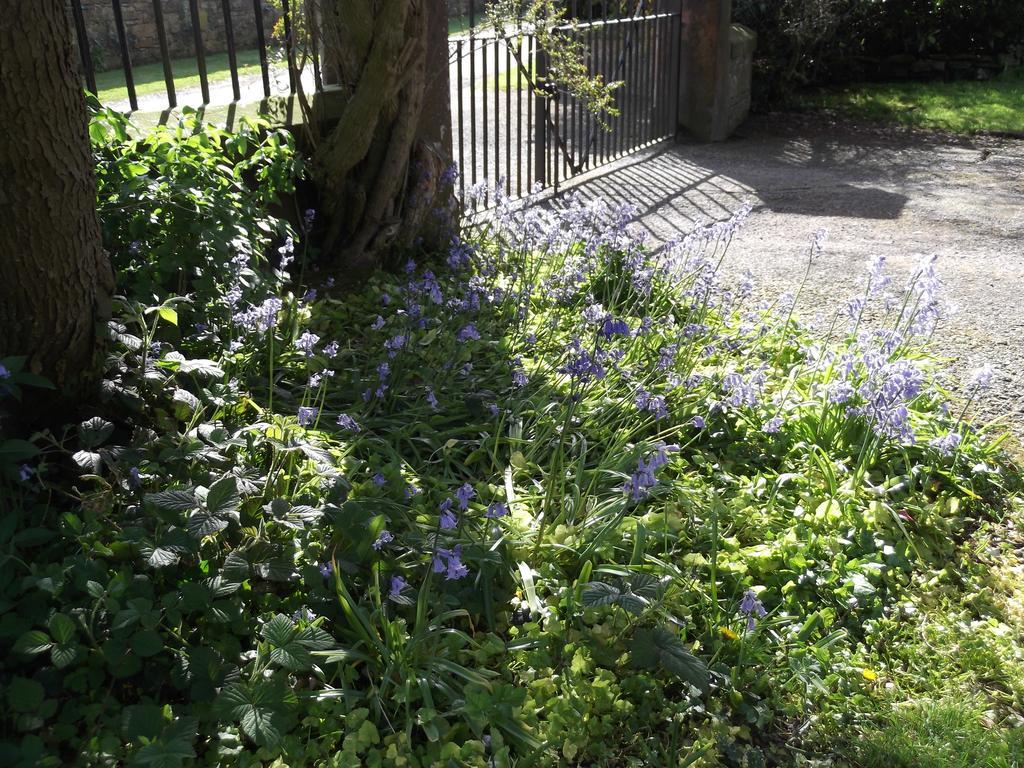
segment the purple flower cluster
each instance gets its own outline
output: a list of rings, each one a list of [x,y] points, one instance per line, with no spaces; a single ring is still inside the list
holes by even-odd
[[[635,501],[639,501],[647,497],[650,493],[650,489],[656,486],[658,482],[654,472],[669,462],[668,454],[680,450],[677,445],[660,445],[654,453],[647,458],[639,459],[636,469],[623,486],[623,490]]]
[[[445,573],[446,580],[458,580],[468,575],[468,569],[461,561],[462,553],[462,549],[461,545],[456,545],[453,549],[439,548],[432,558],[432,569],[434,573]]]
[[[606,371],[601,359],[602,355],[599,350],[592,354],[584,347],[579,338],[574,338],[570,343],[568,351],[568,359],[564,365],[558,369],[560,373],[568,374],[574,383],[585,384],[593,380],[605,379]]]
[[[766,616],[767,612],[763,604],[754,591],[748,588],[745,592],[741,600],[739,608],[740,613],[747,617],[747,631],[750,632],[755,628],[757,620]]]
[[[298,422],[300,426],[307,427],[315,423],[319,413],[319,409],[315,407],[305,406],[300,406],[297,415]]]

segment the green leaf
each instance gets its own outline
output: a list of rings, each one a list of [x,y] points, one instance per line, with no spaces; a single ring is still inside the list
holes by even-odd
[[[158,309],[160,318],[176,326],[178,325],[178,314],[175,309],[169,306],[162,306]]]
[[[5,464],[12,464],[22,462],[34,458],[39,452],[38,448],[28,441],[17,439],[10,439],[8,440],[0,441],[0,465]]]
[[[122,735],[126,741],[133,742],[137,741],[141,738],[155,739],[163,728],[166,723],[162,707],[155,704],[138,704],[126,706],[123,711],[122,718]]]
[[[9,705],[13,711],[26,713],[36,711],[44,701],[44,689],[42,685],[34,680],[22,677],[15,677],[8,683],[6,695]]]
[[[184,373],[190,372],[213,378],[222,378],[225,374],[223,369],[212,360],[204,359],[199,359],[195,360],[181,360],[179,370]]]
[[[243,555],[233,550],[225,557],[224,562],[220,571],[220,575],[229,583],[239,585],[250,578],[250,574],[249,563]]]
[[[162,639],[158,632],[151,630],[143,630],[133,635],[129,640],[129,644],[133,652],[139,656],[145,658],[153,656],[160,652],[164,646]]]
[[[287,725],[286,705],[295,702],[295,694],[273,679],[254,683],[236,683],[223,688],[217,702],[217,707],[223,715],[239,722],[244,733],[258,745],[273,748],[278,746]]]
[[[173,511],[183,511],[193,509],[199,505],[191,488],[180,488],[172,489],[146,494],[145,501],[161,509]]]
[[[36,655],[45,652],[51,647],[52,643],[51,639],[46,633],[39,630],[34,630],[22,634],[15,643],[13,647],[14,652],[23,655]]]
[[[48,622],[48,626],[51,636],[56,644],[66,644],[72,641],[75,637],[76,633],[76,629],[74,621],[63,613],[55,613]]]
[[[196,538],[203,538],[214,534],[228,527],[228,521],[215,516],[206,510],[200,510],[189,517],[186,527],[190,534]]]
[[[114,430],[114,425],[110,422],[105,420],[100,417],[94,417],[83,422],[79,425],[78,432],[79,439],[83,448],[88,449],[93,449],[103,444],[112,434]]]
[[[191,763],[196,756],[193,745],[199,726],[198,718],[185,717],[179,719],[167,726],[154,742],[144,745],[131,756],[128,763],[129,766],[144,766],[148,768],[180,768],[187,763]]]
[[[633,662],[639,666],[653,670],[662,668],[704,692],[708,692],[709,674],[706,664],[689,651],[676,633],[663,627],[658,627],[653,629],[639,629],[634,633],[631,650]]]
[[[72,457],[76,464],[84,471],[94,474],[99,474],[102,470],[102,458],[100,453],[94,451],[84,450],[79,450],[74,453]]]
[[[141,548],[141,553],[146,563],[155,568],[167,567],[175,564],[180,560],[180,555],[174,549],[152,545],[153,544],[144,544]]]
[[[265,624],[261,632],[262,637],[272,647],[269,657],[272,662],[292,671],[302,671],[308,669],[312,663],[311,654],[300,638],[299,630],[291,620],[284,615],[278,614]]]
[[[54,665],[59,669],[66,667],[75,661],[78,656],[80,645],[73,643],[54,645],[51,648],[51,659]]]
[[[239,496],[235,477],[228,475],[215,482],[210,488],[206,500],[206,508],[213,515],[220,517],[228,517],[238,521]]]

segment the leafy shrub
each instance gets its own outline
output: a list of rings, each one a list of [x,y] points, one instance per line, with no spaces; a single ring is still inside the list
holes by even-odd
[[[270,214],[268,209],[294,190],[294,179],[302,172],[292,136],[285,130],[269,130],[264,123],[244,121],[234,133],[202,125],[193,109],[185,108],[185,118],[175,125],[161,126],[142,137],[134,135],[127,116],[94,103],[90,132],[97,162],[98,202],[104,246],[111,255],[121,291],[143,301],[196,291],[210,296],[224,293],[233,286],[223,281],[229,274],[252,286],[261,267],[265,267],[271,242],[283,242],[291,232],[286,222]],[[243,267],[236,273],[224,272],[227,262]]]
[[[723,286],[716,269],[747,210],[652,253],[629,225],[630,210],[573,200],[560,212],[501,204],[493,220],[396,274],[377,274],[361,291],[334,298],[329,281],[297,296],[286,289],[293,253],[247,292],[231,291],[245,265],[209,258],[188,302],[172,296],[153,303],[132,281],[116,322],[104,395],[89,418],[59,434],[37,434],[29,476],[1,479],[7,513],[0,534],[9,565],[0,574],[0,668],[9,705],[1,715],[4,764],[257,765],[385,766],[558,764],[758,764],[762,733],[832,691],[862,697],[868,683],[857,663],[866,624],[903,598],[915,572],[948,558],[969,514],[980,514],[1003,498],[1006,472],[996,445],[948,410],[919,345],[941,320],[940,280],[928,262],[898,291],[880,262],[872,264],[864,288],[821,333],[796,322],[793,296],[758,301],[748,280]]]
[[[784,0],[736,0],[733,19],[754,29],[759,34],[755,61],[755,100],[767,107],[787,98],[794,89],[810,84],[836,83],[871,76],[885,78],[884,66],[872,73],[865,69],[865,59],[883,60],[892,55],[920,56],[938,54],[953,57],[975,54],[998,56],[1012,53],[1024,44],[1024,21],[1019,12],[1019,4],[1012,0],[950,2],[946,0]]]

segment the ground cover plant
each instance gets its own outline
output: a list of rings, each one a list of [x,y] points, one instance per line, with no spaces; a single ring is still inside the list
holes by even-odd
[[[1015,467],[999,451],[999,439],[965,422],[937,381],[940,368],[923,347],[942,317],[941,281],[931,261],[898,286],[880,261],[872,262],[844,305],[819,329],[799,322],[799,293],[762,301],[749,280],[724,285],[718,268],[749,208],[654,251],[629,224],[631,211],[573,198],[558,210],[500,200],[493,217],[454,232],[447,253],[411,253],[355,291],[339,292],[311,246],[317,212],[278,216],[302,166],[289,135],[262,128],[228,134],[186,122],[132,139],[121,116],[99,110],[92,124],[105,243],[117,265],[122,293],[101,396],[79,423],[1,442],[0,629],[4,699],[0,754],[7,765],[256,766],[766,765],[843,759],[857,765],[928,765],[964,753],[1007,767],[1020,758],[1021,743],[1004,735],[1024,703],[1024,664],[1013,634],[1023,628],[1015,583],[990,580],[1016,541],[993,542],[1018,490]],[[46,385],[6,358],[0,376],[7,408]],[[966,386],[967,398],[981,396],[994,372],[983,366]],[[956,722],[966,726],[959,744],[938,743]],[[808,247],[809,264],[826,245],[823,232]],[[935,736],[922,748],[905,736],[914,731]]]
[[[995,132],[1024,136],[1024,71],[1012,70],[990,81],[914,82],[879,84],[864,83],[808,93],[798,99],[802,106],[833,111],[843,116],[879,121],[907,126],[964,133]]]

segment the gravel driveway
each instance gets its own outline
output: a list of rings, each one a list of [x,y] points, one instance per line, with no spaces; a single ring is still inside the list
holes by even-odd
[[[631,202],[639,207],[640,223],[660,242],[690,228],[695,221],[725,218],[745,200],[755,204],[754,213],[733,244],[725,267],[735,274],[750,269],[763,290],[772,295],[797,288],[804,274],[809,242],[818,228],[828,229],[829,241],[800,299],[804,318],[837,307],[854,294],[868,258],[883,255],[896,281],[906,281],[921,258],[935,253],[948,296],[959,311],[945,320],[934,338],[938,352],[950,358],[952,374],[963,377],[982,362],[991,362],[999,372],[993,388],[972,408],[980,418],[996,421],[1011,431],[1011,451],[1024,445],[1024,140],[955,137],[936,133],[836,123],[820,115],[777,114],[750,119],[730,141],[719,144],[674,144],[590,174],[577,182],[584,194]]]

